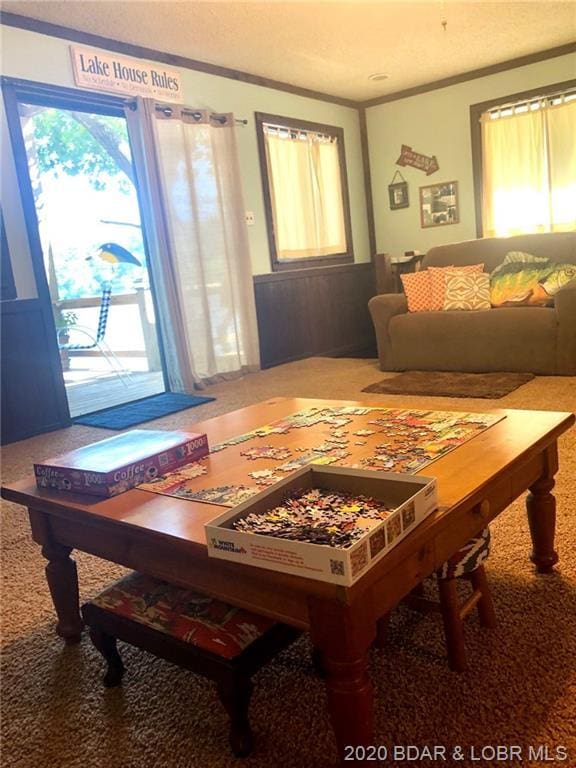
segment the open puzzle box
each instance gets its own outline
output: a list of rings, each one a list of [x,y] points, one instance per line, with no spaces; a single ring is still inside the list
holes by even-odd
[[[214,557],[343,585],[351,586],[437,507],[437,484],[434,478],[333,467],[324,467],[309,465],[293,473],[289,477],[210,521],[205,527],[209,555]],[[265,515],[284,503],[287,497],[310,489],[321,489],[355,497],[366,497],[385,504],[388,509],[383,519],[357,517],[356,524],[365,530],[355,541],[343,547],[300,541],[236,529],[235,524],[253,515]]]
[[[130,489],[140,483],[199,459],[207,455],[209,448],[206,434],[175,431],[147,430],[131,430],[122,434],[94,443],[34,465],[37,487],[69,492],[83,493],[101,497],[111,497]]]

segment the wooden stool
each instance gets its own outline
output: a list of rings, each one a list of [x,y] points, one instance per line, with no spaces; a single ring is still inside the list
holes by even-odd
[[[247,714],[252,690],[251,676],[278,652],[286,647],[300,634],[297,630],[206,596],[168,584],[138,573],[131,573],[82,606],[82,613],[95,646],[105,658],[108,666],[103,682],[108,688],[121,684],[124,668],[115,640],[120,639],[173,663],[183,666],[216,682],[218,695],[230,718],[229,743],[234,754],[239,757],[248,755],[252,748],[252,735]]]
[[[453,671],[464,672],[467,665],[463,626],[463,619],[477,606],[481,626],[492,628],[496,626],[496,617],[483,563],[487,559],[490,549],[490,533],[487,527],[479,536],[473,538],[447,561],[443,565],[436,573],[439,592],[439,602],[433,601],[425,596],[424,585],[420,584],[407,598],[408,604],[417,610],[428,611],[438,611],[442,614],[449,665]],[[462,578],[470,581],[473,591],[461,606],[457,592],[457,578]],[[384,646],[389,617],[385,616],[378,621],[377,646]]]

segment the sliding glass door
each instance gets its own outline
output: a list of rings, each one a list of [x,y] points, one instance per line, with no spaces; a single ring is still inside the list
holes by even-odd
[[[77,416],[165,391],[165,379],[152,290],[152,282],[148,267],[134,171],[125,118],[121,106],[90,104],[89,95],[72,102],[69,93],[66,97],[26,94],[17,97],[18,117],[27,164],[29,180],[35,209],[35,221],[28,220],[28,226],[37,226],[45,276],[55,324],[60,358],[71,417]]]

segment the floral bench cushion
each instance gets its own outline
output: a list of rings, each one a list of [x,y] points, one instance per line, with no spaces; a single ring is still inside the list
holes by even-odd
[[[117,582],[92,599],[92,603],[100,608],[144,625],[224,658],[233,659],[275,624],[273,620],[230,605],[202,594],[180,588],[139,573],[132,573]]]
[[[445,562],[439,571],[439,577],[445,579],[453,578],[469,574],[478,568],[488,557],[490,550],[490,532],[487,527],[478,536],[471,539],[456,553]]]

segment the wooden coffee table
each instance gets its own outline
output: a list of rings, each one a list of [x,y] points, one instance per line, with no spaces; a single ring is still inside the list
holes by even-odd
[[[74,548],[185,587],[196,588],[218,598],[309,631],[314,644],[322,653],[326,676],[328,707],[341,756],[346,746],[373,744],[373,690],[367,671],[367,653],[376,634],[376,622],[471,537],[475,535],[526,490],[528,519],[533,548],[530,557],[539,573],[550,572],[558,559],[554,546],[555,513],[554,476],[558,469],[557,439],[576,421],[572,413],[502,410],[507,417],[437,461],[425,467],[420,474],[437,477],[440,507],[351,588],[208,558],[203,524],[222,511],[222,507],[136,490],[103,501],[39,490],[33,477],[2,487],[3,498],[27,506],[33,535],[47,561],[46,577],[58,619],[56,632],[68,642],[77,642],[82,632],[76,566],[70,555]],[[193,425],[193,431],[206,431],[212,445],[310,406],[365,405],[367,403],[285,398],[277,398]],[[233,484],[240,471],[231,462],[229,478]]]

